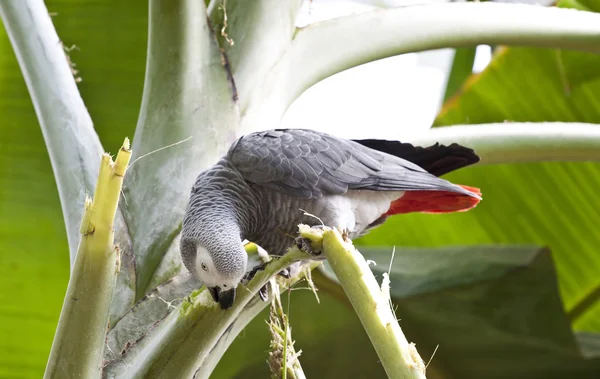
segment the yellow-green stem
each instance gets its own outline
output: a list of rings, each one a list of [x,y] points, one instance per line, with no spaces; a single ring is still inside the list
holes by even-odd
[[[425,378],[425,367],[414,345],[407,341],[390,306],[389,297],[385,296],[364,258],[354,247],[350,242],[345,242],[337,230],[325,228],[322,237],[322,243],[323,251],[363,325],[376,351],[389,378],[395,379]]]
[[[131,156],[129,141],[126,139],[114,162],[109,154],[103,154],[93,200],[87,199],[80,229],[81,237],[51,351],[44,378],[99,378],[101,374],[102,361],[109,309],[116,277],[119,267],[119,255],[118,248],[114,246],[114,235],[113,226],[124,175]]]

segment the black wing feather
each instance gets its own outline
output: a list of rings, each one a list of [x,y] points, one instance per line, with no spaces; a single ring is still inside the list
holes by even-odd
[[[438,143],[428,147],[413,146],[412,144],[395,141],[373,139],[355,140],[354,141],[364,146],[389,154],[402,158],[418,165],[428,172],[438,177],[450,172],[476,163],[480,161],[480,157],[476,154],[474,150],[460,145],[454,142],[448,146],[442,145]]]

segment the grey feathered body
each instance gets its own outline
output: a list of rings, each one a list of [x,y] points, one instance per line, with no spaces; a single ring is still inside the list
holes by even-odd
[[[327,208],[327,199],[308,201],[306,199],[288,195],[282,192],[266,188],[246,181],[225,157],[208,170],[199,175],[193,188],[184,223],[188,224],[191,219],[197,227],[190,236],[200,235],[209,230],[213,233],[230,229],[233,221],[240,228],[233,233],[239,233],[241,239],[247,239],[258,244],[273,255],[281,255],[290,247],[297,232],[298,224],[318,225],[322,222],[326,225],[336,225],[339,219],[337,209]],[[305,211],[317,217],[308,216]],[[359,233],[363,230],[352,230]]]
[[[281,256],[291,244],[297,232],[298,224],[318,225],[322,221],[325,225],[347,228],[352,239],[371,227],[380,224],[392,201],[401,197],[404,191],[425,190],[440,190],[469,194],[466,190],[428,173],[422,168],[404,159],[367,147],[377,140],[365,140],[363,144],[310,130],[293,129],[289,130],[275,130],[249,134],[237,140],[226,155],[214,166],[199,175],[193,187],[183,224],[183,234],[187,239],[194,238],[206,241],[217,240],[221,246],[226,238],[239,243],[239,238],[255,242],[272,254]],[[186,255],[182,249],[182,256],[186,267],[192,271],[194,257]],[[305,211],[319,218],[305,215]]]

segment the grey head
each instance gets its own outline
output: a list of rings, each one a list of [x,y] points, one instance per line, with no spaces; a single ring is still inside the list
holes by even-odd
[[[191,220],[185,217],[180,244],[180,252],[184,264],[191,273],[206,286],[215,302],[219,303],[222,309],[229,309],[235,300],[236,288],[246,273],[247,261],[247,255],[243,247],[239,233],[235,225],[226,225],[222,222],[207,223],[196,220]]]

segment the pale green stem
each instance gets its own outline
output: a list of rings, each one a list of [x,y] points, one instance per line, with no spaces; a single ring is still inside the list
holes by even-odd
[[[252,94],[251,102],[245,109],[243,125],[260,125],[264,129],[278,124],[281,117],[293,101],[308,88],[327,77],[352,67],[376,60],[401,54],[448,47],[464,47],[482,44],[498,44],[568,49],[600,53],[600,14],[569,9],[549,8],[522,4],[482,3],[460,3],[420,5],[374,10],[312,24],[298,31],[291,46]]]
[[[377,282],[372,272],[364,258],[353,246],[351,242],[345,242],[337,230],[326,228],[322,233],[322,250],[358,316],[378,355],[388,377],[393,379],[400,378],[425,378],[425,366],[414,345],[408,342],[402,331],[392,310],[388,290],[387,297]]]
[[[2,0],[0,4],[0,15],[14,49],[32,100],[41,128],[50,158],[59,193],[69,244],[71,265],[75,260],[79,235],[79,225],[83,212],[83,204],[87,193],[91,192],[94,186],[98,169],[98,157],[102,154],[103,150],[86,108],[80,95],[63,45],[57,34],[43,0]]]
[[[261,300],[258,296],[256,296],[250,300],[244,309],[236,319],[232,323],[228,330],[229,332],[223,335],[218,341],[199,369],[198,367],[194,377],[196,379],[209,378],[213,371],[229,347],[247,325],[266,308],[267,304]]]
[[[75,262],[73,267],[44,378],[84,378],[100,378],[110,304],[119,266],[119,251],[114,245],[114,232],[113,227],[123,180],[131,154],[127,139],[113,163],[110,154],[103,154],[94,197],[86,200],[84,213],[80,228],[81,238]]]
[[[240,101],[240,106],[243,112],[250,97],[251,91],[260,85],[273,66],[289,47],[296,29],[296,20],[303,1],[299,0],[262,0],[258,1],[238,0],[213,0],[208,9],[213,28],[222,48],[226,52],[232,73],[235,79],[235,84]],[[254,129],[260,128],[259,124],[255,125]]]
[[[279,259],[272,261],[264,270],[259,272],[247,285],[238,285],[236,300],[231,308],[223,310],[212,299],[204,287],[190,295],[177,310],[170,314],[151,329],[147,335],[124,352],[121,360],[109,363],[104,372],[106,377],[130,378],[144,377],[161,378],[188,378],[195,374],[197,378],[208,378],[221,355],[236,335],[256,314],[258,310],[255,303],[258,291],[270,278],[293,262],[310,258],[306,253],[299,251],[296,247]],[[263,307],[268,304],[260,302]]]
[[[146,72],[142,102],[134,139],[135,164],[131,168],[127,185],[124,190],[131,213],[140,216],[127,219],[135,248],[137,276],[137,298],[141,297],[148,291],[147,287],[165,253],[178,233],[192,186],[198,174],[215,163],[227,150],[236,137],[239,126],[239,117],[231,83],[215,37],[208,23],[204,1],[190,0],[149,0],[149,30]]]
[[[555,161],[600,161],[600,125],[595,124],[550,122],[532,123],[508,123],[460,125],[432,128],[422,135],[407,141],[420,146],[428,146],[438,142],[447,145],[455,142],[474,149],[481,158],[481,164],[498,164]]]

